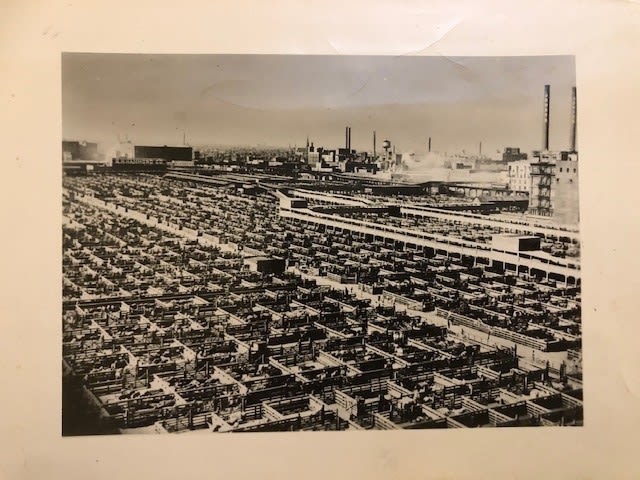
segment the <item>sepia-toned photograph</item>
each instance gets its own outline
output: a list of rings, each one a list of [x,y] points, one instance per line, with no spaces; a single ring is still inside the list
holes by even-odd
[[[62,91],[62,266],[61,351],[62,435],[170,434],[583,426],[580,208],[575,56],[425,56],[65,53],[61,55]]]

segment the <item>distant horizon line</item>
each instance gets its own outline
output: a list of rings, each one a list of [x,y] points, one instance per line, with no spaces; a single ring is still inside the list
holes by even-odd
[[[262,148],[287,151],[301,148],[296,144],[288,146],[263,144],[225,144],[221,143],[211,144],[178,145],[143,143],[137,144],[130,140],[119,143],[129,143],[135,147],[159,147],[200,149],[201,148],[218,148],[241,149],[247,148],[251,149],[256,148]],[[426,154],[453,155],[460,155],[475,156],[481,158],[488,158],[493,154],[503,153],[509,148],[518,148],[520,152],[528,154],[540,151],[545,151],[545,148],[534,148],[527,150],[517,146],[506,145],[494,152],[468,152],[464,149],[449,151],[434,150],[422,152]],[[94,142],[87,140],[71,140],[63,138],[62,142],[94,143],[99,146],[100,142]],[[416,150],[410,149],[396,152],[398,154],[419,154]],[[333,147],[316,146],[315,148],[320,148],[338,151],[343,146]],[[548,152],[557,152],[570,151],[570,147],[565,149],[549,149]],[[373,152],[373,149],[359,150],[353,148],[352,150],[358,153],[367,152],[365,153]],[[98,153],[106,155],[106,152],[98,149]],[[384,151],[381,147],[380,152]]]

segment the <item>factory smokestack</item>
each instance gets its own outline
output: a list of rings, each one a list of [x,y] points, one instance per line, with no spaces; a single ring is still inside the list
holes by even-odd
[[[431,137],[429,137],[428,142],[428,151],[430,154],[431,150]]]
[[[345,148],[348,149],[349,147],[349,126],[345,127]]]
[[[480,140],[479,147],[479,156],[482,156],[482,143]]]
[[[373,160],[376,161],[376,132],[374,129],[373,134]]]
[[[351,150],[351,127],[348,127],[348,143],[347,147],[350,152]]]
[[[544,109],[543,140],[543,149],[548,152],[549,149],[549,135],[550,113],[550,85],[545,85],[544,90]]]
[[[577,92],[576,87],[572,87],[572,96],[571,119],[571,151],[576,153],[576,147],[577,125]]]

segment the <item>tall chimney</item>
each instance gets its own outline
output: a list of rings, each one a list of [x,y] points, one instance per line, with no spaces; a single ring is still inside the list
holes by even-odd
[[[345,148],[348,149],[349,147],[349,126],[345,127]]]
[[[373,134],[373,157],[374,163],[376,160],[376,132],[374,129]]]
[[[350,152],[351,150],[351,127],[348,127],[348,143],[347,147]]]
[[[431,152],[431,137],[429,137],[428,142],[428,152]]]
[[[543,148],[545,151],[549,151],[549,134],[550,112],[550,85],[545,85],[544,90],[544,121],[543,130],[544,128]]]
[[[480,140],[479,147],[479,156],[482,156],[482,143]]]
[[[577,125],[577,93],[575,85],[572,89],[572,94],[571,127],[571,152],[576,152],[576,147]]]

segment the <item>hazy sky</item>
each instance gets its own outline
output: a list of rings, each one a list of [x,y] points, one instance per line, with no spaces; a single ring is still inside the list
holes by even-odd
[[[575,85],[575,61],[569,56],[519,57],[486,57],[222,55],[67,54],[62,55],[62,105],[64,138],[99,142],[103,152],[126,134],[136,144],[180,145],[185,131],[188,144],[304,145],[307,135],[318,146],[335,147],[344,146],[344,126],[352,126],[352,147],[358,150],[372,150],[372,131],[376,129],[379,146],[385,138],[397,145],[397,150],[424,153],[429,135],[435,151],[477,151],[479,142],[483,141],[483,152],[491,153],[506,146],[518,146],[527,151],[541,147],[543,85],[551,84],[551,150],[568,148],[571,87]]]

